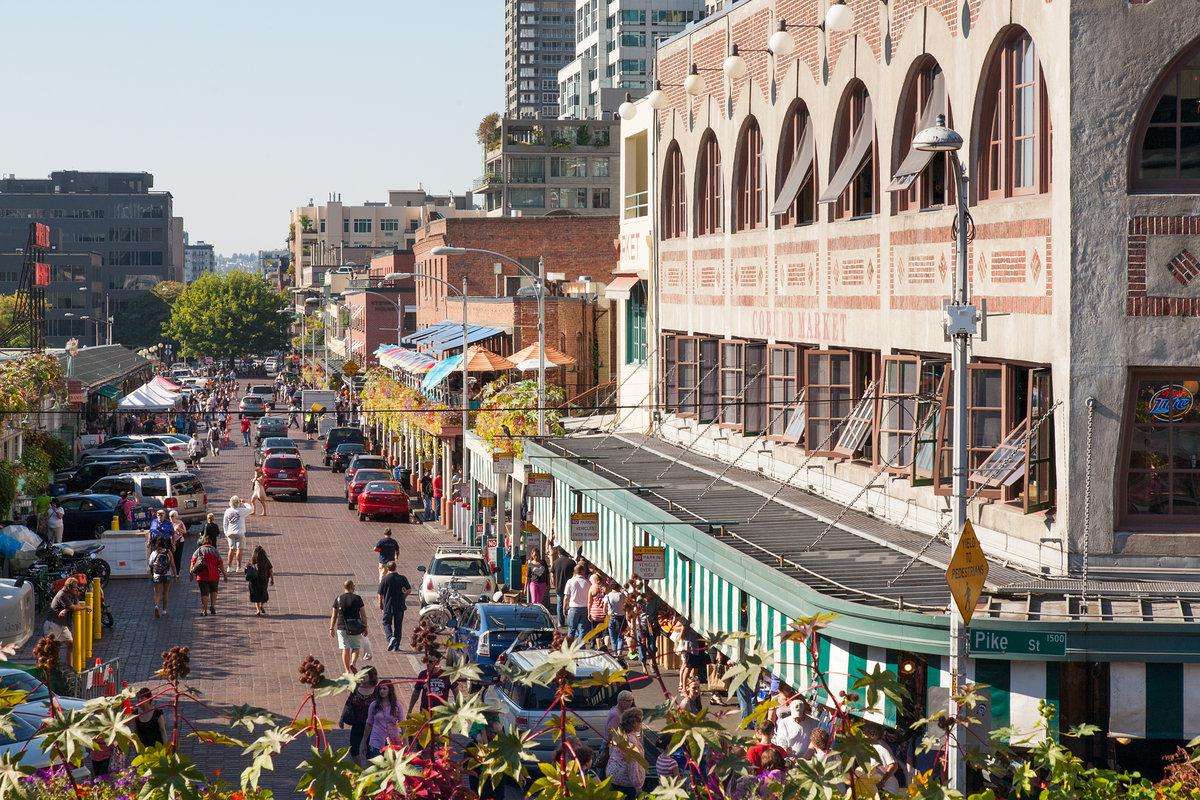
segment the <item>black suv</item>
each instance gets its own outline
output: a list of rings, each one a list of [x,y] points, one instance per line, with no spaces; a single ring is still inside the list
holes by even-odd
[[[349,427],[332,428],[326,438],[324,450],[324,466],[330,466],[332,456],[338,445],[349,443],[366,444],[365,436],[359,428]]]

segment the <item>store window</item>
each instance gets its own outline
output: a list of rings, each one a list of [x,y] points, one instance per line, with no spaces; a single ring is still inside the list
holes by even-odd
[[[720,349],[718,340],[714,338],[702,338],[699,344],[699,372],[700,376],[699,395],[699,422],[709,423],[717,420],[720,405],[719,386]]]
[[[810,224],[815,220],[816,202],[816,179],[814,133],[806,105],[798,100],[793,103],[781,133],[777,179],[779,184],[772,212],[781,227],[805,225]]]
[[[740,341],[725,340],[720,343],[721,362],[720,369],[720,421],[722,425],[740,428],[744,420],[743,394],[746,379],[745,364],[745,343]]]
[[[1130,378],[1130,399],[1125,414],[1126,426],[1123,487],[1124,504],[1123,517],[1128,523],[1153,525],[1185,520],[1194,521],[1200,518],[1200,416],[1196,407],[1196,393],[1200,391],[1200,369],[1176,372],[1134,372]]]
[[[686,232],[686,188],[681,151],[677,143],[672,142],[668,149],[665,162],[663,182],[662,225],[662,236],[664,240],[683,236]]]
[[[834,145],[831,163],[837,166],[818,202],[834,204],[833,219],[867,217],[876,212],[876,158],[874,116],[871,98],[861,81],[856,81],[847,89],[840,106],[834,133]]]
[[[761,227],[765,220],[765,163],[762,156],[763,141],[761,131],[755,117],[747,117],[737,148],[734,175],[735,216],[733,222],[733,231],[739,231]]]
[[[767,396],[768,400],[768,432],[773,438],[797,442],[803,437],[803,420],[792,438],[786,435],[793,427],[793,417],[802,413],[799,402],[802,383],[802,349],[792,345],[773,345],[768,348]]]
[[[898,166],[889,188],[895,194],[894,211],[935,209],[952,204],[954,183],[948,153],[937,154],[912,148],[913,137],[921,131],[936,124],[938,116],[945,116],[947,126],[953,128],[945,86],[945,77],[938,63],[931,56],[924,56],[917,63],[909,79],[900,109],[897,143]]]
[[[820,350],[806,352],[805,385],[806,396],[805,400],[806,416],[805,448],[811,453],[831,454],[833,450],[842,421],[850,413],[853,401],[853,380],[850,351]]]

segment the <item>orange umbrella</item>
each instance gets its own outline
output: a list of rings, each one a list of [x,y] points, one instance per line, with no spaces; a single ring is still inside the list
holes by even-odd
[[[527,371],[538,369],[541,350],[537,342],[509,356],[509,360],[514,363],[516,370]],[[548,367],[565,367],[574,365],[576,360],[552,346],[546,346],[545,351],[545,360]]]
[[[468,349],[466,356],[468,372],[482,372],[505,371],[513,369],[514,365],[510,360],[476,344]],[[456,368],[461,370],[461,364]]]

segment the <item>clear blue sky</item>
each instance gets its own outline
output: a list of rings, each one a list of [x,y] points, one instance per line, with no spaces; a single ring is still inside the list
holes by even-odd
[[[157,189],[170,191],[191,237],[214,243],[219,254],[285,246],[289,208],[341,191],[345,203],[386,200],[385,189],[423,185],[431,191],[465,191],[480,169],[480,154],[473,135],[479,119],[503,103],[503,0],[210,0],[204,4],[173,0],[0,0],[3,111],[0,117],[0,173],[43,178],[53,169],[150,171]]]

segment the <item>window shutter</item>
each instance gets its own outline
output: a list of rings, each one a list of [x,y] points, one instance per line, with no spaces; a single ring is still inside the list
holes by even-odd
[[[771,211],[772,216],[785,215],[812,171],[814,158],[812,122],[810,118],[806,123],[799,146],[797,150],[786,179]]]
[[[860,123],[837,169],[825,190],[817,200],[821,203],[832,203],[837,201],[858,171],[873,142],[874,132],[874,122],[871,96],[865,96],[863,103],[863,111]]]
[[[910,145],[909,150],[898,168],[889,187],[889,191],[902,191],[909,188],[936,153],[916,149]],[[934,78],[929,98],[924,111],[918,121],[914,131],[914,136],[918,132],[934,125],[938,116],[945,114],[946,101],[944,83],[944,73],[939,72]]]

